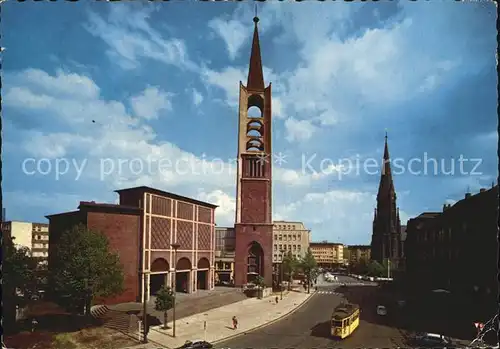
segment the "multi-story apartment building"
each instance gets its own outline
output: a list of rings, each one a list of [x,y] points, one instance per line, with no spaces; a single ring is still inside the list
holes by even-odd
[[[369,245],[351,245],[344,249],[344,257],[348,262],[351,265],[357,264],[361,262],[361,261],[365,261],[368,262],[371,258],[371,246]]]
[[[281,262],[284,254],[288,254],[290,252],[298,259],[303,258],[309,247],[310,243],[310,230],[306,229],[302,222],[282,221],[273,221],[273,263],[276,264]]]
[[[406,276],[408,288],[419,294],[434,289],[447,289],[455,296],[462,294],[476,308],[493,309],[496,299],[498,286],[497,273],[497,257],[498,247],[497,243],[498,225],[498,185],[488,190],[483,189],[475,195],[467,193],[464,198],[453,205],[444,205],[443,212],[426,212],[415,218],[408,220],[405,245],[406,269]]]
[[[310,248],[313,255],[319,267],[324,267],[329,268],[336,267],[344,265],[344,245],[340,243],[332,243],[325,241],[321,242],[314,242],[310,243]]]
[[[233,284],[234,280],[235,235],[235,231],[234,228],[224,227],[215,227],[215,284]]]
[[[13,238],[14,244],[18,246],[23,246],[30,249],[32,257],[37,258],[41,264],[45,264],[47,263],[49,247],[49,224],[45,223],[38,223],[15,221],[8,221],[2,223],[2,232],[5,236]]]

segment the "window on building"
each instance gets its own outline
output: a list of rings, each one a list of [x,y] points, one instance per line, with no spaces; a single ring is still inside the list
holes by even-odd
[[[297,246],[295,245],[293,245],[293,250],[296,251],[297,250]]]
[[[277,250],[277,245],[275,243],[274,248],[274,250]]]
[[[279,241],[282,241],[282,234],[280,234],[279,237]]]
[[[298,245],[298,251],[301,251],[301,245]]]

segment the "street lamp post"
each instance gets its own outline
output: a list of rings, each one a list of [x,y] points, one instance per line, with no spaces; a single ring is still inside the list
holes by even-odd
[[[177,255],[177,251],[180,246],[180,244],[176,243],[174,243],[170,245],[174,250],[174,259],[173,257],[174,264],[173,285],[173,293],[174,297],[173,308],[173,336],[175,339],[176,335],[176,275]]]
[[[280,273],[281,271],[280,280],[280,300],[284,299],[283,298],[283,286],[284,270],[283,263],[284,259],[284,255],[285,251],[283,250],[281,250],[281,264]]]

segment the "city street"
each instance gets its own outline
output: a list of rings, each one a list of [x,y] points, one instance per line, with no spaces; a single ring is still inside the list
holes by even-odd
[[[340,303],[343,297],[338,283],[330,284],[318,279],[318,292],[301,308],[293,314],[278,322],[228,341],[219,343],[216,347],[221,348],[241,349],[246,348],[328,348],[337,347],[348,348],[371,347],[405,347],[405,332],[385,325],[376,315],[376,302],[370,295],[376,291],[376,287],[370,286],[349,286],[349,283],[357,283],[361,281],[345,276],[339,276],[339,283],[344,282],[348,284],[349,297],[360,301],[362,310],[360,326],[352,336],[342,341],[330,338],[330,317],[334,307]]]

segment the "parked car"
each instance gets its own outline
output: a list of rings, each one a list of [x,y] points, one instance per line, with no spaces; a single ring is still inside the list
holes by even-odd
[[[413,344],[417,346],[437,348],[444,348],[444,349],[452,347],[452,340],[448,337],[439,334],[431,333],[418,333],[413,340]]]
[[[385,306],[379,305],[378,304],[376,311],[377,311],[377,315],[383,316],[387,315],[387,310]]]
[[[206,341],[202,340],[194,340],[192,341],[186,341],[186,343],[180,347],[176,348],[179,349],[212,349],[213,347],[213,345]]]

